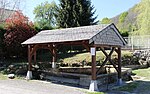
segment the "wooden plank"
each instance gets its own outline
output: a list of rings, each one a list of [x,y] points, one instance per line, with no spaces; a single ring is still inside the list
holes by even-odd
[[[101,44],[94,44],[95,47],[108,47],[106,48],[115,47],[121,47],[117,45],[113,45]]]

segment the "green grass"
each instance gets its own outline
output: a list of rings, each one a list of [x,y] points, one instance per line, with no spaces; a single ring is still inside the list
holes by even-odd
[[[133,83],[128,83],[128,84],[120,87],[114,90],[121,91],[126,91],[131,92],[137,88],[139,84],[138,82],[131,82]]]
[[[113,90],[121,91],[125,91],[132,92],[135,90],[139,91],[137,92],[142,92],[149,91],[150,84],[149,81],[144,81],[140,80],[142,81],[135,81],[127,84],[118,88],[117,88]],[[141,69],[133,70],[132,73],[136,74],[138,76],[145,77],[145,80],[150,80],[150,68],[145,68],[147,69]]]
[[[0,73],[0,80],[8,80],[8,76],[4,74]],[[22,79],[23,81],[24,77],[20,76],[15,76],[15,79]]]
[[[77,54],[71,57],[64,58],[63,62],[68,63],[70,63],[75,62],[73,63],[79,62],[83,62],[81,61],[86,60],[86,62],[91,62],[91,56],[89,52],[85,52],[87,53],[83,53]],[[96,54],[96,61],[104,60],[105,56],[101,51],[97,51]],[[132,52],[126,51],[122,51],[122,56],[131,56],[132,54]],[[114,52],[112,57],[116,57],[118,55],[115,53]],[[109,53],[109,51],[106,52]]]
[[[95,92],[97,91],[93,92],[85,91],[86,94],[107,94],[103,92]]]
[[[145,77],[145,79],[150,80],[150,68],[145,68],[147,69],[141,69],[133,70],[132,72],[138,76]]]
[[[2,75],[4,74],[0,73],[0,80],[7,80],[7,75]]]

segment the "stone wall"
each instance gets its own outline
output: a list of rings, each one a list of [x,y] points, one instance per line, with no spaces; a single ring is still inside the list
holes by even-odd
[[[89,86],[90,84],[91,79],[91,75],[84,74],[74,73],[68,73],[62,72],[54,71],[50,73],[47,73],[47,75],[45,79],[48,79],[53,81],[54,80],[60,82],[74,84],[82,86]],[[98,85],[101,85],[109,83],[116,82],[117,80],[117,73],[113,71],[109,74],[101,74],[97,76],[97,79]],[[131,73],[132,69],[131,71],[131,68],[122,68],[122,77],[125,78],[125,74],[130,73]],[[78,71],[78,69],[76,68],[67,68],[67,71],[74,71],[72,70],[76,71],[74,70]],[[89,68],[85,68],[85,70],[83,67],[84,72],[86,69],[90,69]],[[110,69],[114,70],[113,68]]]
[[[88,67],[61,67],[59,68],[59,72],[72,73],[85,74],[90,75],[91,73],[91,66],[86,66]],[[106,74],[107,72],[106,71],[106,67],[102,67],[101,72],[100,70],[100,74]],[[99,68],[100,67],[97,67],[97,71]]]

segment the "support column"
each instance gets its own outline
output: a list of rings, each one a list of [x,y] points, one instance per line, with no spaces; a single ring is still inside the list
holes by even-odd
[[[53,43],[53,45],[52,49],[53,47],[52,52],[52,68],[56,68],[56,47]]]
[[[122,48],[118,47],[118,78],[117,85],[121,85],[122,84],[121,73],[121,49]]]
[[[31,51],[31,47],[32,46],[28,45],[28,61],[29,65],[28,66],[28,70],[27,74],[26,79],[32,79],[32,67],[31,58],[32,60]]]
[[[34,56],[34,63],[36,66],[36,51],[35,49]]]
[[[96,78],[96,47],[91,47],[91,51],[92,61],[92,74],[91,81],[89,89],[91,91],[99,91],[98,88]]]

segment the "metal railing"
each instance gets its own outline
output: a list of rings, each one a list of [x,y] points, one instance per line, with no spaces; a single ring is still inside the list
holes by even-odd
[[[128,49],[132,50],[141,49],[150,49],[150,35],[146,35],[142,36],[134,36],[124,37],[125,41],[126,39],[127,45],[122,49]]]

